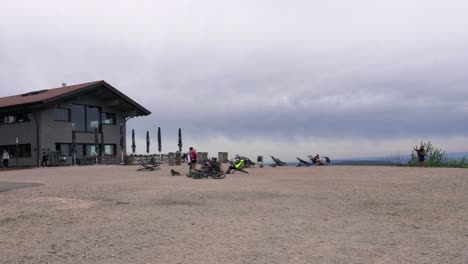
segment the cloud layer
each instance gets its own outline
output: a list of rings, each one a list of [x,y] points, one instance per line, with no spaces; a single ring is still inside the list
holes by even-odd
[[[4,3],[0,15],[0,97],[43,88],[104,79],[152,111],[152,116],[130,121],[128,125],[140,132],[142,139],[146,130],[155,131],[162,126],[167,142],[176,142],[177,128],[182,126],[188,144],[212,151],[232,151],[249,153],[270,152],[279,148],[290,158],[314,147],[333,156],[365,156],[376,153],[363,145],[379,146],[379,152],[390,153],[405,151],[421,140],[438,140],[441,147],[459,151],[466,142],[468,103],[468,34],[466,30],[468,5],[465,1],[326,1],[209,1],[113,1],[19,1]]]

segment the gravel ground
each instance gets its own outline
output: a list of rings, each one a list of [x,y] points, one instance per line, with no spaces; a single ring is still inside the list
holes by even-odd
[[[223,180],[204,179],[196,180],[181,176],[169,176],[171,167],[163,166],[161,170],[153,172],[136,172],[136,166],[88,166],[82,167],[43,168],[12,171],[0,171],[0,187],[8,191],[0,192],[0,263],[217,263],[266,263],[270,264],[305,263],[468,263],[468,170],[385,167],[354,167],[340,166],[297,168],[251,168],[248,174],[229,175]],[[186,172],[186,166],[179,166],[176,170]],[[4,186],[30,187],[17,189]]]

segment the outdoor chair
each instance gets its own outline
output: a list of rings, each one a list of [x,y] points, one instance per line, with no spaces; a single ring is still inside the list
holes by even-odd
[[[314,156],[310,155],[308,156],[311,161],[312,161],[312,165],[318,166],[329,165],[331,162],[329,158],[328,157],[324,157],[316,159]]]
[[[244,160],[244,167],[247,168],[255,168],[256,163],[252,161],[252,160],[247,157],[238,155],[236,155],[234,160],[237,162],[241,160]]]
[[[138,167],[137,171],[147,170],[150,171],[159,170],[160,168],[160,163],[152,161],[145,159],[138,159],[137,161],[139,165],[139,169]]]
[[[244,170],[245,166],[245,161],[242,159],[235,163],[230,161],[231,165],[226,172],[226,174],[233,174],[237,171],[242,172],[248,174],[248,172]]]
[[[257,165],[258,163],[261,168],[262,168],[264,164],[263,163],[263,156],[257,156]]]
[[[299,165],[298,163],[297,167],[306,166],[308,167],[312,165],[312,163],[310,162],[308,162],[297,157],[298,162],[299,160]]]
[[[272,167],[281,166],[286,166],[288,165],[284,162],[283,162],[277,158],[276,158],[273,156],[271,156],[272,160],[276,163],[272,165],[274,166]]]
[[[312,165],[316,165],[316,163],[314,157],[315,156],[309,155],[308,154],[308,158],[311,160],[312,164]]]

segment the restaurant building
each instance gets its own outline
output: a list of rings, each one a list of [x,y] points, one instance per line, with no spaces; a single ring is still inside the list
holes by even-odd
[[[126,121],[130,118],[151,115],[149,111],[104,81],[86,83],[56,88],[39,90],[18,95],[0,98],[0,154],[5,148],[10,154],[10,166],[40,166],[43,149],[57,153],[61,158],[61,164],[71,164],[72,156],[78,161],[88,157],[115,157],[117,161],[125,151]]]

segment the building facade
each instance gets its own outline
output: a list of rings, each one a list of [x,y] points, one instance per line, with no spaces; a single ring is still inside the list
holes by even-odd
[[[94,82],[37,91],[14,96],[0,98],[0,154],[5,148],[10,153],[10,166],[39,166],[41,162],[43,149],[59,154],[62,164],[71,164],[74,156],[77,161],[85,158],[106,156],[120,158],[125,151],[126,121],[130,118],[148,115],[152,113],[104,81]]]

